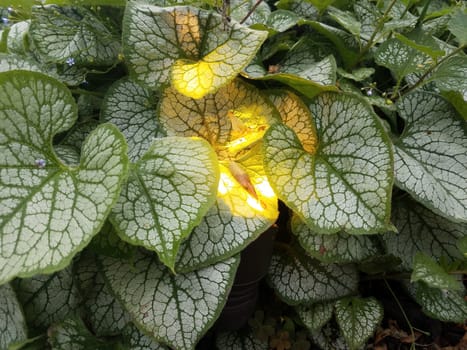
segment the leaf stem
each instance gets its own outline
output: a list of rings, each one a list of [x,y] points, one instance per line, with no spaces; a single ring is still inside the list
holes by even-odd
[[[449,54],[445,56],[435,64],[428,69],[418,80],[417,82],[404,91],[401,95],[402,96],[407,94],[417,88],[424,83],[424,80],[437,68],[443,63],[447,60],[460,52],[461,52],[467,47],[467,43],[458,48],[453,51]],[[395,99],[395,96],[393,92],[392,99]]]
[[[252,14],[256,9],[263,1],[264,0],[257,0],[257,1],[254,5],[249,11],[246,15],[240,22],[240,24],[243,24]]]
[[[384,279],[384,281],[387,287],[394,299],[401,311],[403,316],[409,327],[412,338],[411,349],[413,349],[415,350],[415,334],[414,329],[409,319],[393,290],[392,289],[386,279]]]

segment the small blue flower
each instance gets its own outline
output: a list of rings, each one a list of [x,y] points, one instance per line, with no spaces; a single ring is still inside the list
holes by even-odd
[[[47,163],[46,164],[46,160],[42,159],[36,159],[35,164],[36,166],[40,168],[44,168],[45,167]]]
[[[75,62],[74,58],[70,57],[65,61],[69,66],[73,66],[75,63]]]
[[[9,23],[9,19],[8,18],[2,17],[1,19],[3,24],[6,25],[10,24]]]
[[[366,92],[367,96],[372,96],[373,94],[373,90],[372,89],[368,89]]]
[[[9,13],[13,12],[13,8],[11,6],[7,8],[7,10]]]

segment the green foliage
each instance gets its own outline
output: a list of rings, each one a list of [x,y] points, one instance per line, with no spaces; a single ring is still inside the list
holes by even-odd
[[[467,318],[466,290],[461,281],[467,265],[467,105],[466,6],[460,2],[423,4],[412,1],[312,1],[282,0],[276,3],[250,0],[212,1],[155,0],[137,1],[103,0],[48,0],[34,6],[34,1],[17,1],[0,12],[0,349],[193,349],[215,323],[227,301],[240,260],[240,252],[276,222],[281,226],[266,278],[279,303],[294,311],[291,318],[257,312],[244,330],[215,334],[218,349],[308,349],[312,342],[322,348],[361,349],[382,320],[384,311],[376,291],[359,295],[364,281],[396,277],[427,316],[443,321],[462,322]]]

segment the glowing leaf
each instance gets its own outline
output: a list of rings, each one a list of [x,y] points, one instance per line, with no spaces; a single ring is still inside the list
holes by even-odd
[[[177,253],[181,242],[201,220],[204,215],[215,201],[216,189],[219,176],[216,156],[207,142],[198,138],[169,137],[154,140],[150,148],[134,166],[130,171],[127,182],[123,187],[122,194],[112,210],[111,218],[121,238],[131,243],[143,246],[157,252],[162,262],[173,269]]]
[[[200,338],[213,324],[223,309],[227,296],[232,284],[239,261],[238,257],[229,259],[203,269],[185,274],[174,275],[166,267],[159,263],[155,255],[139,253],[131,262],[108,257],[101,258],[104,274],[113,292],[122,303],[124,307],[131,315],[137,326],[158,341],[178,349],[193,349]]]
[[[0,349],[9,349],[9,346],[27,339],[27,329],[21,306],[17,299],[13,288],[8,284],[0,285]]]
[[[125,55],[129,62],[132,75],[139,81],[154,89],[160,87],[171,81],[173,86],[181,93],[192,98],[201,98],[216,91],[222,86],[233,80],[238,73],[249,63],[267,36],[267,32],[253,30],[243,26],[234,21],[227,23],[221,15],[196,8],[184,6],[172,7],[161,7],[138,4],[130,4],[125,15],[123,38]]]
[[[403,98],[398,105],[399,114],[405,121],[405,130],[395,144],[395,173],[397,185],[407,191],[417,200],[435,212],[454,221],[467,222],[467,135],[465,123],[456,113],[449,104],[440,97],[425,92],[415,92]]]
[[[265,169],[272,187],[280,199],[296,212],[314,232],[321,234],[338,232],[342,230],[350,234],[374,233],[383,232],[391,228],[389,220],[390,210],[390,197],[392,186],[392,153],[389,140],[378,120],[369,107],[359,99],[351,95],[324,93],[313,101],[310,107],[318,127],[318,150],[313,154],[306,152],[294,131],[285,125],[273,125],[267,132],[264,139],[265,153]]]
[[[79,167],[68,167],[57,157],[52,147],[52,139],[55,134],[69,129],[76,119],[76,105],[69,91],[57,81],[38,73],[13,71],[0,74],[0,247],[0,284],[17,276],[27,277],[42,272],[50,273],[68,265],[72,257],[85,246],[99,230],[118,196],[123,178],[126,174],[128,164],[124,138],[114,126],[104,124],[95,129],[87,139],[81,151],[81,161]]]

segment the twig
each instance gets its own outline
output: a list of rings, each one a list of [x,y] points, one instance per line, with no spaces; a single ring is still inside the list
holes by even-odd
[[[246,15],[240,22],[240,24],[243,24],[252,14],[256,9],[263,1],[264,0],[258,0],[254,5],[249,11]]]

